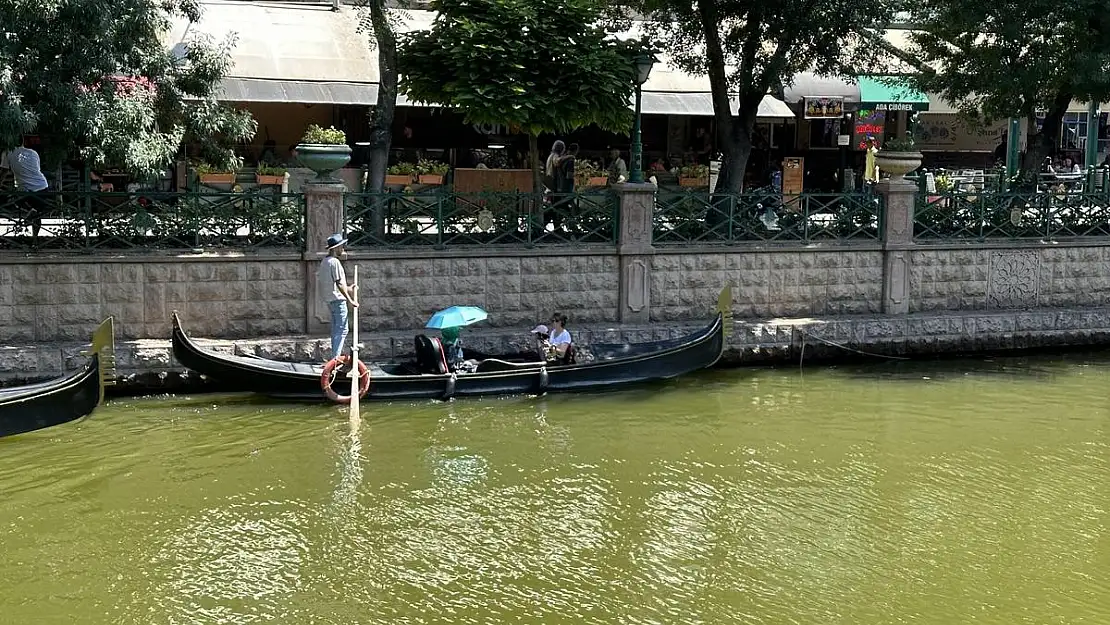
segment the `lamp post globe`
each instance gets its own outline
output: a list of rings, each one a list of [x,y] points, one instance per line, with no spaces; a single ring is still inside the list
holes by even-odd
[[[655,55],[650,53],[639,53],[633,59],[635,73],[634,80],[636,85],[634,123],[632,135],[629,183],[644,183],[641,132],[641,88],[648,80],[653,65],[658,61]]]

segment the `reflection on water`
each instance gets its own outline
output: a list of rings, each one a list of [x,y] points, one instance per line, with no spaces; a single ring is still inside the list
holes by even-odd
[[[775,370],[721,371],[621,394],[363,405],[362,421],[352,422],[343,406],[272,406],[240,395],[117,401],[90,420],[0,442],[1,622],[24,623],[674,623],[1048,623],[1105,622],[1107,594],[1110,414],[1105,397],[1110,361],[1093,357]]]

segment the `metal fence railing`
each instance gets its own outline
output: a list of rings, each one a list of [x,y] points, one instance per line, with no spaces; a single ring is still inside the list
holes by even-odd
[[[1110,236],[1110,195],[1103,192],[1089,192],[1081,190],[1060,190],[1045,192],[952,192],[918,195],[914,217],[914,238],[920,241],[1011,239],[1054,239]]]
[[[616,194],[606,191],[538,196],[534,194],[514,191],[469,193],[431,191],[425,192],[347,194],[345,227],[352,247],[392,248],[429,246],[438,248],[463,246],[616,244],[618,203]]]
[[[656,197],[652,242],[656,245],[715,244],[732,244],[748,242],[811,242],[874,241],[879,239],[883,205],[881,196],[869,192],[781,194],[767,189],[735,194],[709,194],[705,191],[660,193]]]
[[[305,234],[305,200],[303,195],[258,192],[226,193],[125,192],[73,191],[57,192],[0,192],[0,250],[61,250],[84,251],[138,249],[182,249],[215,248],[236,249],[281,248],[303,249]]]

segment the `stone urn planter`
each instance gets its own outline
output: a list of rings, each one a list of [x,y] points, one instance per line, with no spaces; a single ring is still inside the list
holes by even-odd
[[[352,149],[347,145],[308,143],[301,143],[296,146],[296,154],[299,162],[317,174],[315,181],[335,181],[334,172],[342,168],[350,161]]]
[[[889,173],[892,180],[901,181],[908,174],[922,165],[923,155],[919,152],[880,150],[875,155],[875,162],[880,171]]]

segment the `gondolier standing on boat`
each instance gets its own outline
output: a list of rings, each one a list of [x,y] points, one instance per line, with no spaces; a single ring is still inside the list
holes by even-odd
[[[348,286],[342,262],[347,256],[345,249],[347,239],[340,234],[334,234],[327,239],[327,254],[319,266],[317,275],[319,295],[327,302],[330,310],[332,358],[336,359],[341,356],[348,331],[348,306],[358,307],[356,293],[357,285]]]

